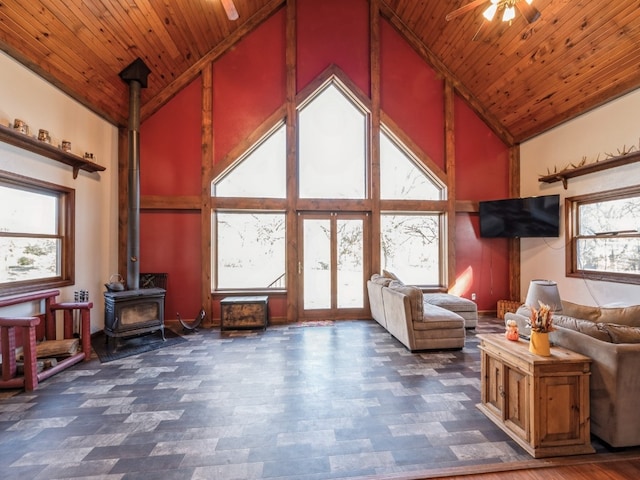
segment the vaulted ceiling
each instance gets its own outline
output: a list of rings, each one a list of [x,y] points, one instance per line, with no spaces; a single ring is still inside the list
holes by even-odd
[[[473,0],[370,0],[379,2],[381,15],[397,28],[412,44],[509,143],[519,143],[640,86],[640,0],[534,0],[533,5],[542,13],[538,20],[530,24],[519,13],[511,24],[498,21],[483,25],[481,14],[489,2],[450,21],[445,20],[446,14]],[[117,74],[139,56],[152,70],[148,88],[143,91],[142,119],[155,111],[195,77],[203,65],[221,55],[240,39],[285,4],[287,0],[234,0],[240,18],[235,21],[229,21],[219,0],[5,0],[0,3],[0,48],[100,115],[117,125],[126,125],[128,113],[128,90]]]

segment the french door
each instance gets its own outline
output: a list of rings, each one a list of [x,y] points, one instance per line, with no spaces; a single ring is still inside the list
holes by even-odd
[[[370,258],[369,223],[369,216],[364,213],[322,212],[300,213],[298,229],[299,234],[298,271],[300,284],[299,315],[300,319],[337,319],[362,318],[366,313],[367,304],[365,272],[369,272],[368,263]]]

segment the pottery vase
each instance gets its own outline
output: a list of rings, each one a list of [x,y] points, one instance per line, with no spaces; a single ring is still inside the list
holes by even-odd
[[[550,346],[549,335],[548,333],[544,333],[532,331],[530,337],[529,347],[529,351],[534,354],[542,356],[550,356]]]

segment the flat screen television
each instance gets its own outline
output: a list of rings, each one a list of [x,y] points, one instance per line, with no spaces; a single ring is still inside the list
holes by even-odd
[[[479,207],[480,237],[500,237],[513,238],[536,237],[559,237],[560,203],[559,194],[533,197],[507,199],[491,201],[480,201]]]

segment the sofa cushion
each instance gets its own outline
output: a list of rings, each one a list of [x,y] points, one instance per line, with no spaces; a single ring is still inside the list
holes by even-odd
[[[636,327],[640,327],[640,306],[638,305],[624,307],[610,308],[601,307],[601,312],[599,320],[600,322],[619,325],[624,325]]]
[[[424,305],[424,312],[421,321],[414,321],[413,326],[415,330],[439,330],[460,329],[464,329],[464,319],[459,315],[446,309],[426,303]]]
[[[477,307],[476,303],[468,299],[450,294],[444,293],[428,293],[424,295],[424,302],[441,307],[454,312],[477,312]]]
[[[577,304],[562,300],[563,307],[562,314],[572,317],[597,322],[640,327],[640,305],[621,307],[609,307],[587,306]]]
[[[588,306],[577,304],[563,300],[562,303],[562,314],[567,316],[590,321],[594,322],[598,322],[601,314],[600,307]]]
[[[640,328],[624,325],[613,324],[609,323],[610,324],[602,324],[602,326],[608,333],[611,338],[612,343],[621,344],[627,344],[640,343]]]
[[[405,285],[401,282],[396,280],[392,280],[389,285],[388,288],[399,292],[405,295],[409,298],[411,309],[411,317],[413,321],[422,321],[424,309],[423,302],[423,293],[418,287]]]
[[[529,319],[531,315],[531,310],[529,306],[525,304],[521,304],[523,305],[520,305],[515,313],[519,315],[523,316]]]
[[[594,322],[589,320],[585,320],[579,319],[565,315],[553,315],[553,325],[570,329],[584,334],[599,340],[607,342],[612,342],[612,338],[611,336],[603,324]]]

